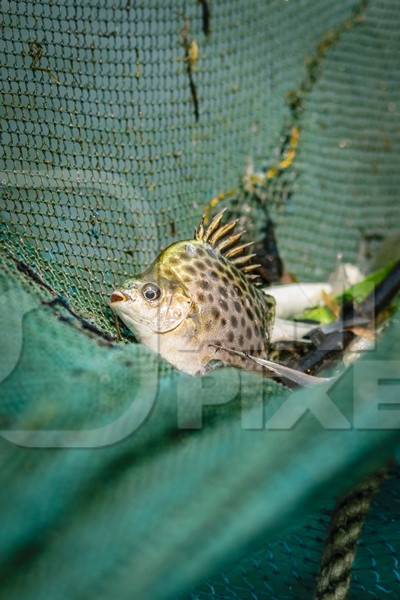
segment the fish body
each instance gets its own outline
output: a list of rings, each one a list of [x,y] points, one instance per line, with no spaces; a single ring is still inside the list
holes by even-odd
[[[246,354],[267,357],[271,330],[274,321],[275,309],[275,299],[263,292],[256,286],[258,265],[252,264],[253,255],[247,253],[248,244],[240,244],[239,240],[243,232],[233,234],[237,221],[221,225],[223,211],[215,217],[207,228],[201,223],[195,234],[194,239],[177,242],[165,249],[145,272],[128,281],[111,295],[110,306],[140,341],[152,350],[157,352],[178,369],[192,375],[202,375],[219,364],[234,366],[251,370],[262,370],[258,364],[247,358]]]

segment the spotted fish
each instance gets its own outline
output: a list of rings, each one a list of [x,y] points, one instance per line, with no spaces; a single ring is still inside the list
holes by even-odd
[[[143,344],[163,357],[178,369],[192,375],[201,375],[218,365],[228,365],[249,370],[264,370],[267,365],[268,350],[275,313],[275,299],[259,289],[257,270],[259,265],[252,263],[255,255],[247,252],[252,243],[240,243],[243,230],[235,234],[237,220],[222,224],[224,211],[220,211],[206,228],[203,220],[195,231],[194,239],[176,242],[164,249],[149,268],[141,274],[125,282],[121,288],[112,293],[110,306],[121,319]]]

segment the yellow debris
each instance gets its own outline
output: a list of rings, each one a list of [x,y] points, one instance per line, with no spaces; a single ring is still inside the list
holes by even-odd
[[[193,69],[196,65],[200,57],[200,53],[198,43],[194,40],[192,40],[188,47],[187,52],[187,60],[190,64]]]
[[[278,170],[276,167],[272,167],[267,170],[266,176],[267,180],[273,179],[278,174]]]
[[[279,164],[279,168],[282,169],[286,169],[291,166],[294,160],[296,155],[296,151],[294,150],[289,150],[286,155],[286,156]]]
[[[224,192],[223,192],[216,196],[211,199],[207,205],[204,211],[204,223],[207,224],[209,220],[212,209],[216,207],[220,202],[227,199],[232,198],[238,194],[239,190],[235,188]]]

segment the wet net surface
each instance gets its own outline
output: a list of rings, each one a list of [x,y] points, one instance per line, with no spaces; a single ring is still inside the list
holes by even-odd
[[[3,272],[0,282],[2,332],[11,349],[21,329],[24,335],[18,367],[1,379],[1,425],[7,429],[74,430],[104,426],[123,413],[133,397],[142,398],[144,379],[158,396],[158,408],[140,436],[100,450],[27,450],[1,439],[4,529],[0,570],[7,598],[132,597],[132,580],[139,598],[175,598],[225,566],[225,572],[192,592],[191,598],[310,598],[328,516],[320,510],[378,460],[393,454],[397,443],[393,434],[322,435],[310,418],[294,435],[250,438],[236,430],[233,416],[215,417],[204,434],[183,440],[174,431],[176,397],[192,398],[191,383],[136,345],[109,347],[104,339],[79,328],[79,321],[61,305],[43,305],[59,294],[76,313],[109,334],[116,335],[106,300],[114,285],[146,266],[164,245],[190,235],[209,199],[234,191],[233,207],[247,219],[250,236],[272,215],[280,249],[289,271],[308,280],[323,278],[334,268],[337,253],[362,263],[399,227],[400,10],[396,1],[330,2],[326,0],[185,2],[143,1],[83,2],[69,0],[61,6],[52,2],[2,2],[1,78],[1,231]],[[351,590],[353,598],[398,596],[397,547],[398,479],[388,482],[365,529]],[[235,378],[225,370],[204,383],[203,393],[217,399]],[[253,377],[245,375],[237,392],[251,411],[258,388]],[[400,353],[394,334],[377,357],[394,360]],[[263,400],[278,404],[281,392],[274,384],[263,383]],[[339,399],[349,410],[351,380]],[[237,556],[249,555],[238,565]]]

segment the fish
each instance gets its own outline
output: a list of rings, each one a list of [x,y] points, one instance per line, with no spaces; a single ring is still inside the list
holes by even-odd
[[[276,309],[275,298],[261,289],[258,271],[260,265],[254,262],[255,254],[249,252],[252,242],[242,243],[243,230],[236,232],[237,219],[223,224],[224,209],[217,214],[206,227],[204,216],[195,231],[193,239],[175,242],[162,251],[150,266],[142,273],[124,282],[122,286],[111,294],[110,307],[141,343],[161,356],[180,371],[194,376],[203,375],[220,366],[229,366],[247,370],[265,372],[268,368],[267,361]],[[280,365],[269,361],[269,376],[277,376]],[[304,376],[305,385],[309,385],[312,379],[322,379]],[[283,376],[287,379],[290,369],[285,366]],[[301,378],[301,372],[296,372],[296,384]]]

